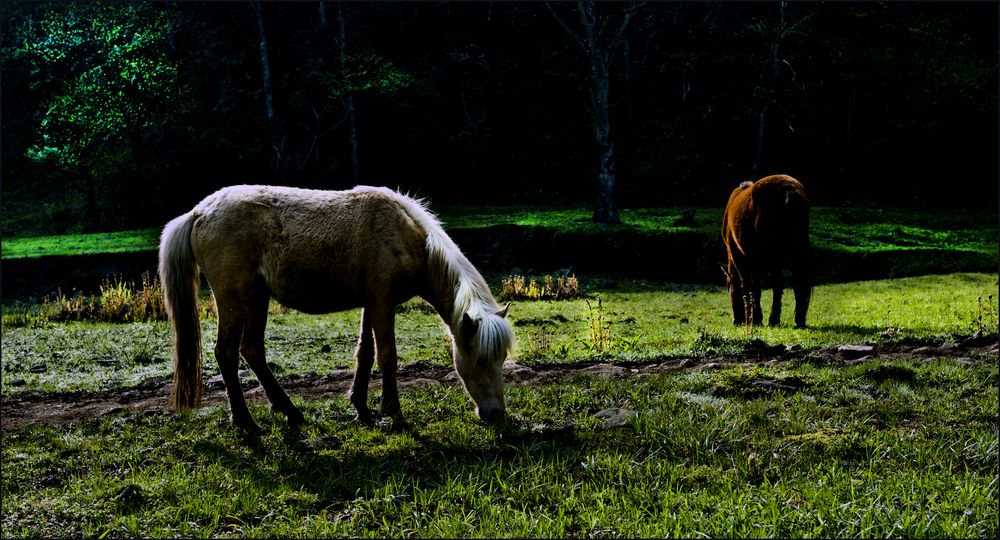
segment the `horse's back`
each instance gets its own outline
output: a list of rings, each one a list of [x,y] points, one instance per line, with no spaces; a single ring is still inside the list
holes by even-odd
[[[791,176],[780,174],[765,177],[753,182],[745,181],[731,192],[724,214],[722,236],[728,247],[733,242],[741,253],[755,244],[773,245],[783,245],[791,242],[802,243],[802,237],[808,243],[808,218],[810,203],[801,182]]]
[[[360,187],[345,191],[312,190],[286,187],[244,185],[225,188],[209,196],[195,208],[197,216],[191,242],[209,281],[263,280],[271,295],[287,306],[307,312],[329,312],[361,306],[382,288],[397,289],[411,282],[423,255],[424,233],[402,209],[400,196],[385,188]]]

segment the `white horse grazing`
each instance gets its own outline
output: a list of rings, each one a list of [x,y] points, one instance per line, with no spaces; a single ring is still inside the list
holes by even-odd
[[[356,371],[348,396],[363,423],[374,422],[367,403],[370,371],[376,355],[383,375],[380,413],[402,424],[396,377],[397,358],[394,331],[395,306],[417,295],[428,301],[447,325],[452,338],[454,366],[483,421],[498,421],[506,416],[501,365],[514,344],[513,330],[505,318],[509,305],[499,308],[486,282],[421,202],[386,188],[361,186],[345,191],[310,190],[284,187],[239,185],[224,188],[202,200],[193,210],[169,222],[162,233],[158,265],[175,347],[173,404],[178,410],[201,406],[201,342],[197,295],[200,267],[213,291],[218,317],[218,338],[215,351],[230,402],[233,424],[251,432],[260,431],[247,407],[238,376],[239,354],[243,355],[264,388],[274,410],[284,413],[292,425],[304,418],[279,385],[265,361],[264,333],[270,297],[288,307],[315,314],[363,307],[356,356]]]

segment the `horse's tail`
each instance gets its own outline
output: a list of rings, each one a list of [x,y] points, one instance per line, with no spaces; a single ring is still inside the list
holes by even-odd
[[[188,213],[169,222],[163,230],[159,253],[159,275],[163,290],[166,309],[172,328],[174,369],[172,402],[175,409],[187,409],[200,407],[202,386],[201,365],[201,344],[200,321],[197,300],[199,282],[198,265],[191,248],[190,239],[194,215]]]

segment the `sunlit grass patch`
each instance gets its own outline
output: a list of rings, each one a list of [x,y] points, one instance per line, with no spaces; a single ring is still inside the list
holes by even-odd
[[[67,235],[44,236],[17,238],[5,238],[2,245],[2,258],[7,259],[61,255],[73,255],[103,253],[116,253],[142,251],[154,251],[158,248],[160,228],[98,233],[86,233]]]

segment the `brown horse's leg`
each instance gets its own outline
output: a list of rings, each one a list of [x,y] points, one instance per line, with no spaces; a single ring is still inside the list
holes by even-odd
[[[778,326],[780,322],[782,306],[782,298],[784,286],[784,276],[781,267],[776,267],[771,269],[772,289],[772,306],[770,311],[768,324],[771,326]]]
[[[405,424],[401,411],[396,378],[397,362],[397,355],[394,331],[395,306],[390,303],[379,303],[373,313],[373,326],[378,364],[382,373],[382,397],[379,411],[380,415],[390,416],[395,426],[401,426]]]
[[[795,326],[798,328],[806,328],[806,317],[810,302],[812,285],[812,265],[811,256],[807,250],[807,255],[803,256],[797,266],[792,272],[792,285],[795,298]]]
[[[368,398],[368,386],[375,355],[374,335],[372,330],[371,311],[364,307],[361,314],[360,335],[355,352],[356,366],[353,382],[348,392],[348,399],[355,407],[358,413],[358,420],[369,425],[373,423],[373,418],[367,402]]]
[[[746,310],[742,280],[737,267],[733,263],[731,259],[727,271],[727,278],[733,314],[733,321],[734,325],[743,325],[746,321]]]
[[[265,349],[264,334],[267,318],[267,311],[270,297],[266,289],[261,286],[255,289],[250,308],[244,326],[240,351],[250,367],[256,375],[271,403],[273,410],[283,413],[287,418],[289,425],[300,425],[304,420],[302,413],[295,406],[280,386],[266,362],[265,357]]]
[[[248,409],[240,383],[238,372],[239,358],[239,348],[242,336],[245,315],[242,310],[230,307],[227,303],[218,301],[217,294],[218,326],[218,337],[215,351],[221,374],[227,390],[230,404],[233,424],[242,429],[252,434],[257,434],[263,432],[254,421]]]

